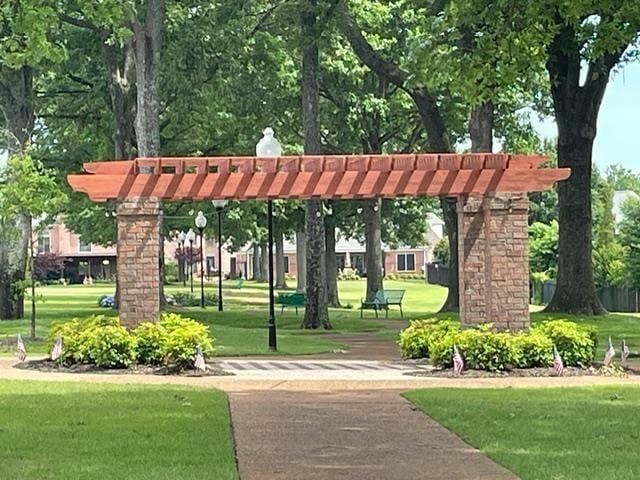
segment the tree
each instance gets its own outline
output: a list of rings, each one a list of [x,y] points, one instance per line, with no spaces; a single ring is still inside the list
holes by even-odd
[[[325,244],[326,239],[323,204],[321,200],[306,200],[305,226],[306,246],[306,281],[305,312],[302,328],[321,328],[330,329],[331,325],[328,314]],[[318,82],[320,26],[318,22],[318,3],[314,0],[310,0],[301,12],[302,70],[302,104],[305,154],[322,154],[320,127],[319,92]]]
[[[572,171],[571,177],[558,185],[559,211],[559,259],[557,285],[553,298],[546,311],[593,315],[606,313],[596,294],[593,272],[592,253],[592,200],[591,192],[592,154],[599,110],[612,70],[632,54],[630,50],[640,31],[640,5],[636,2],[601,2],[579,1],[564,5],[540,5],[545,9],[537,13],[553,36],[547,47],[546,67],[549,75],[551,92],[558,131],[558,167],[569,167]]]
[[[623,207],[624,218],[620,226],[620,239],[621,243],[624,248],[624,259],[626,276],[630,285],[637,289],[640,289],[640,201],[633,199],[629,199]]]
[[[60,61],[64,56],[64,48],[52,38],[57,23],[56,12],[53,2],[46,1],[11,2],[0,8],[0,27],[3,33],[2,46],[0,50],[0,107],[2,111],[6,128],[2,135],[10,155],[24,156],[28,150],[34,126],[34,98],[33,85],[34,69],[43,64]],[[27,265],[30,229],[30,218],[19,211],[15,216],[0,216],[0,319],[14,319],[23,317],[23,289],[19,286],[24,282]]]
[[[15,218],[27,218],[27,235],[23,235],[22,227],[18,225],[13,225],[9,222],[3,222],[2,231],[3,240],[10,244],[16,240],[27,244],[24,248],[8,251],[8,257],[23,257],[7,259],[9,264],[22,264],[29,267],[33,273],[32,225],[34,218],[57,215],[67,198],[59,188],[52,172],[43,169],[41,165],[26,154],[13,156],[9,159],[7,167],[1,174],[0,181],[0,219]],[[17,279],[6,289],[0,292],[5,299],[16,301],[22,300],[27,284],[24,280],[26,271],[22,271],[22,279]],[[35,303],[32,303],[33,307],[31,319],[31,338],[35,338],[36,332]],[[5,300],[0,305],[8,309],[0,312],[0,318],[9,318],[11,302]],[[4,297],[11,294],[15,297]]]

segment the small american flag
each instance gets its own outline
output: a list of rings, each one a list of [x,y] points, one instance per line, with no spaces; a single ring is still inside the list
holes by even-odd
[[[53,349],[51,353],[51,360],[55,361],[59,359],[61,357],[63,348],[62,337],[58,336],[56,339]]]
[[[197,348],[197,353],[194,360],[194,368],[199,371],[204,372],[206,371],[206,363],[203,354],[202,349],[199,344]]]
[[[553,347],[553,369],[556,375],[558,376],[562,376],[564,369],[564,365],[561,357],[555,345]]]
[[[609,336],[608,344],[608,348],[605,354],[604,361],[604,365],[607,366],[610,364],[615,355],[615,351],[611,341],[611,338]]]
[[[22,338],[20,334],[18,334],[17,341],[17,348],[16,350],[19,361],[22,362],[26,360],[27,354],[25,346]]]
[[[622,346],[621,357],[621,359],[623,363],[626,362],[627,359],[630,353],[630,351],[627,345],[626,346],[626,342],[623,338]]]
[[[463,371],[464,367],[464,362],[458,350],[456,345],[454,345],[453,350],[454,350],[453,357],[453,363],[454,373],[457,375],[461,375]]]

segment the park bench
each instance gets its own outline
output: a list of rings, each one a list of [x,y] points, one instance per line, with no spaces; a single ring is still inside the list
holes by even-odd
[[[396,305],[400,308],[401,317],[403,317],[402,305],[402,301],[405,291],[404,289],[379,289],[371,301],[366,301],[365,299],[361,299],[361,317],[362,319],[364,309],[374,309],[377,319],[378,315],[378,311],[385,310],[386,318],[388,317],[389,306]]]
[[[238,280],[238,281],[234,287],[236,289],[241,289],[245,281],[246,280],[242,277],[241,276]]]
[[[281,313],[283,313],[285,307],[294,307],[297,315],[298,311],[298,308],[304,308],[305,304],[305,294],[300,292],[294,293],[279,293],[276,300],[276,303],[281,306]]]

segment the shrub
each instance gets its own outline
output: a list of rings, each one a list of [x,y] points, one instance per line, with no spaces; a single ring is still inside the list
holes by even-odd
[[[596,334],[594,329],[590,327],[580,326],[573,322],[562,320],[544,322],[538,329],[543,334],[556,346],[566,366],[579,366],[584,367],[588,365],[594,360],[597,343]]]
[[[189,292],[177,292],[173,294],[172,299],[175,304],[186,307],[200,306],[200,295],[194,295]],[[210,292],[205,292],[205,306],[213,306],[217,305],[218,298],[216,293]]]
[[[115,299],[114,295],[101,295],[98,299],[98,306],[99,306],[103,308],[114,308],[115,306]]]
[[[359,275],[357,271],[353,269],[348,269],[346,268],[340,271],[339,272],[337,278],[341,281],[349,281],[360,280],[361,277]]]
[[[437,242],[433,249],[433,253],[434,261],[441,264],[448,265],[450,260],[450,253],[448,237],[445,236]]]
[[[516,366],[519,368],[526,368],[545,367],[551,364],[553,360],[553,355],[552,350],[553,342],[542,332],[537,329],[532,328],[528,334],[522,333],[513,336],[513,341],[517,350]]]
[[[410,358],[422,358],[429,357],[434,366],[447,367],[452,366],[453,345],[457,346],[465,362],[466,368],[496,371],[514,367],[523,368],[546,367],[552,363],[552,346],[556,345],[566,365],[575,366],[587,366],[593,359],[596,342],[594,330],[580,326],[572,322],[560,321],[548,322],[538,327],[534,327],[527,333],[492,332],[489,325],[462,330],[454,322],[431,320],[411,322],[410,326],[401,332],[399,343],[403,356]]]
[[[134,337],[123,327],[119,325],[108,325],[106,326],[97,326],[84,330],[81,336],[81,341],[86,351],[86,362],[94,364],[99,367],[113,368],[120,367],[127,367],[135,361],[135,350],[136,342]]]
[[[145,322],[132,331],[132,333],[136,339],[137,348],[136,349],[136,358],[138,362],[143,364],[158,365],[162,363],[166,354],[168,335],[167,331],[161,324],[152,322]]]
[[[213,354],[213,346],[212,339],[209,335],[209,331],[208,327],[194,320],[185,318],[176,314],[163,314],[160,324],[166,331],[167,335],[164,353],[165,362],[174,364],[182,369],[193,365],[193,361],[197,351],[197,346],[201,347],[205,356]]]
[[[468,329],[461,332],[456,336],[456,343],[465,362],[467,368],[494,371],[504,370],[516,364],[518,351],[513,340],[514,336],[509,333],[496,333],[489,330],[490,326],[486,325],[475,329]]]
[[[50,346],[49,352],[58,336],[61,336],[63,340],[63,350],[61,358],[63,363],[69,364],[82,363],[94,363],[91,349],[95,348],[91,342],[94,334],[101,333],[97,331],[106,327],[119,327],[119,323],[117,317],[109,317],[102,315],[95,315],[82,319],[73,319],[72,321],[56,324],[51,328],[49,336]]]
[[[430,356],[430,346],[432,341],[443,336],[449,330],[457,327],[453,322],[443,322],[437,319],[428,319],[419,321],[411,321],[409,326],[400,333],[400,338],[399,343],[402,354],[405,358],[425,358]]]

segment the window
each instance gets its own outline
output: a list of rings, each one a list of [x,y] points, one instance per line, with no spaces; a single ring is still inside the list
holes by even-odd
[[[37,250],[39,254],[46,253],[50,253],[50,237],[49,232],[44,232],[39,235],[38,238]]]
[[[288,256],[284,256],[284,272],[285,274],[289,274],[289,258]]]
[[[80,237],[79,242],[79,252],[91,252],[91,244],[89,243],[85,243]]]
[[[401,272],[406,271],[415,271],[415,253],[398,253],[397,256],[397,271]]]

